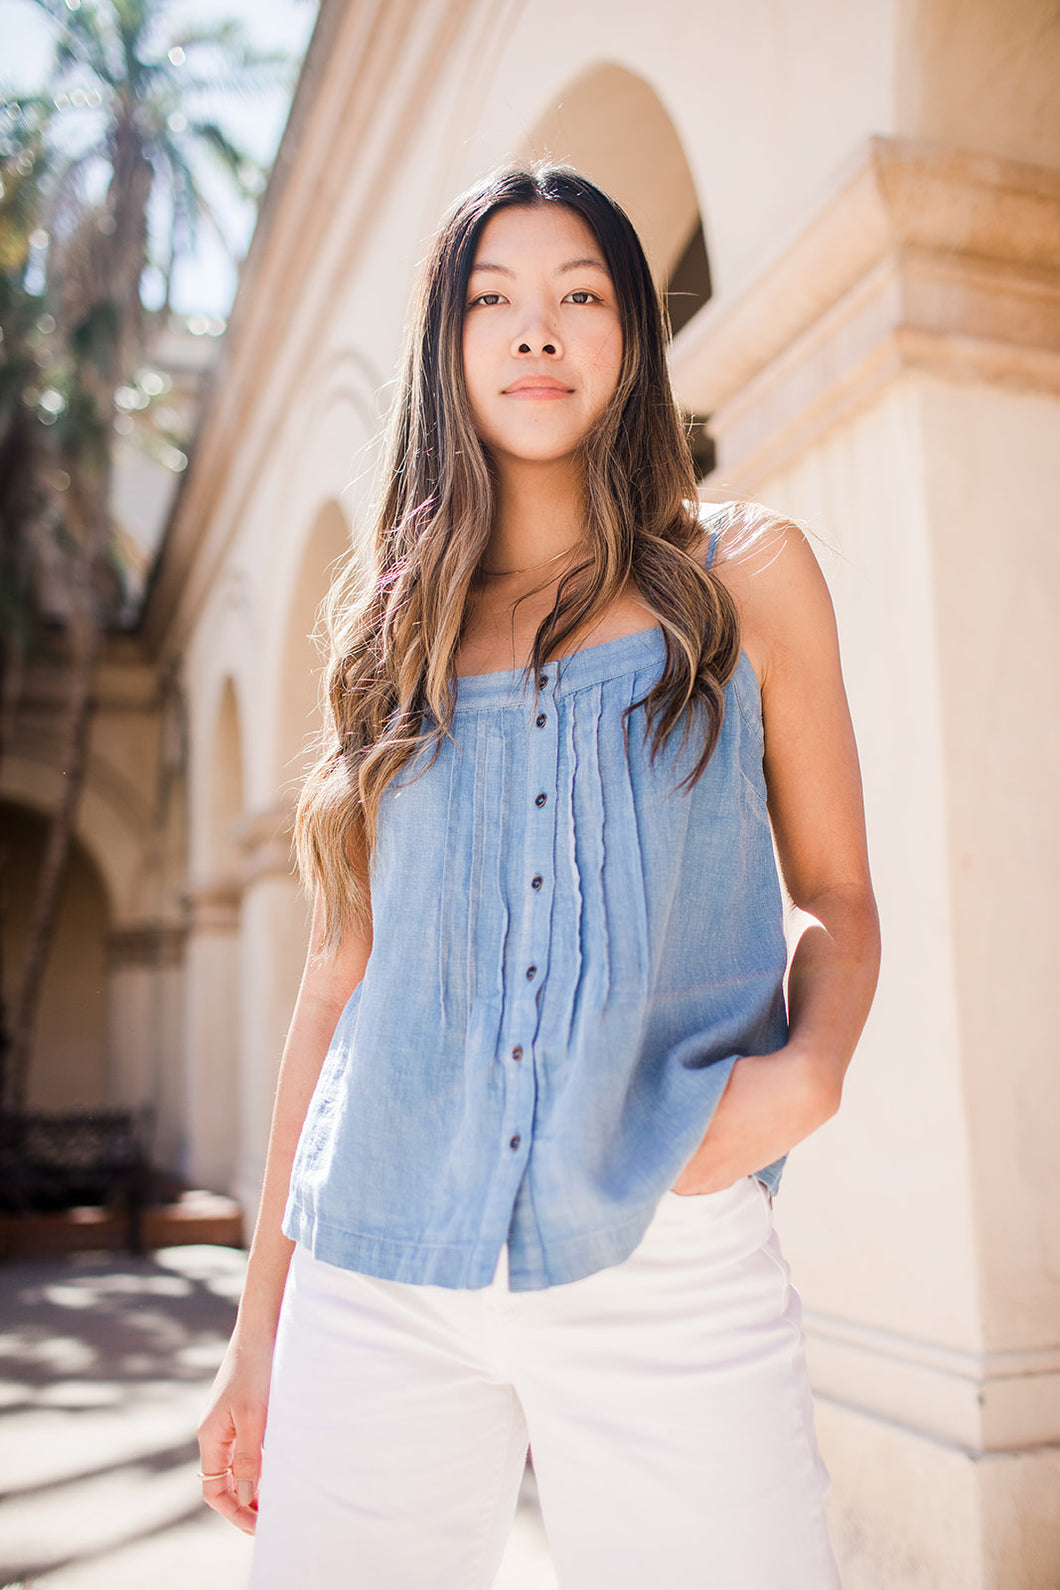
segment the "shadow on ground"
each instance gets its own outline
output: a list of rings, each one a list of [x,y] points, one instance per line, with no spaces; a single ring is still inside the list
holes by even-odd
[[[128,1590],[245,1590],[249,1576],[251,1542],[201,1503],[195,1428],[233,1324],[245,1267],[245,1253],[227,1247],[193,1246],[164,1249],[144,1258],[97,1252],[0,1266],[0,1586],[5,1590]],[[554,1590],[555,1584],[529,1476],[496,1590]]]

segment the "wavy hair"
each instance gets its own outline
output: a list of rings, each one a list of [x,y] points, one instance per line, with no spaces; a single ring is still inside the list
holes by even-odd
[[[663,672],[648,694],[629,708],[645,707],[652,759],[684,714],[683,747],[695,714],[702,722],[701,754],[684,782],[691,784],[703,774],[721,731],[725,687],[739,656],[739,625],[733,601],[722,582],[690,554],[701,533],[694,469],[686,430],[668,380],[666,315],[637,234],[619,204],[567,166],[502,168],[458,198],[443,217],[420,271],[385,448],[380,499],[367,549],[356,548],[340,569],[324,606],[331,656],[325,672],[325,721],[319,757],[304,781],[295,816],[295,846],[302,882],[323,896],[323,954],[334,951],[348,925],[370,932],[369,868],[380,801],[388,784],[415,755],[433,747],[429,768],[451,728],[456,695],[455,658],[494,523],[495,483],[489,452],[476,433],[464,378],[462,336],[467,290],[479,236],[490,217],[503,208],[560,205],[580,217],[597,240],[615,288],[623,340],[620,372],[611,401],[580,444],[587,554],[558,583],[553,606],[536,631],[523,682],[528,685],[580,627],[601,615],[631,580],[663,631],[666,654]]]

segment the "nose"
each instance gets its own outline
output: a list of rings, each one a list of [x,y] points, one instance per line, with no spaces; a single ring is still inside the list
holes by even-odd
[[[515,352],[522,355],[533,354],[538,344],[541,352],[550,355],[555,355],[559,352],[557,343],[553,340],[541,341],[537,344],[527,340],[521,340]]]
[[[557,357],[563,350],[554,326],[549,324],[545,316],[539,313],[532,313],[522,330],[513,340],[513,353],[524,356],[539,353]]]

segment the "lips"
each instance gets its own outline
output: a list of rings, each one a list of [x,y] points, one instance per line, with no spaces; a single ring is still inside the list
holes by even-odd
[[[505,395],[534,396],[552,397],[569,395],[572,390],[569,386],[553,377],[544,375],[527,375],[518,378],[502,391]]]

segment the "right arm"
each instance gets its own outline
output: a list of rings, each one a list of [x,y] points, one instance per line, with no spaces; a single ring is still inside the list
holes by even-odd
[[[293,1243],[280,1229],[299,1135],[339,1016],[364,974],[371,948],[371,937],[347,931],[335,955],[326,961],[316,959],[324,921],[319,894],[314,905],[308,953],[280,1066],[261,1198],[236,1325],[198,1430],[202,1473],[217,1474],[231,1466],[231,1476],[203,1482],[204,1500],[247,1533],[253,1533],[256,1522],[256,1493],[260,1468],[274,1340]]]

